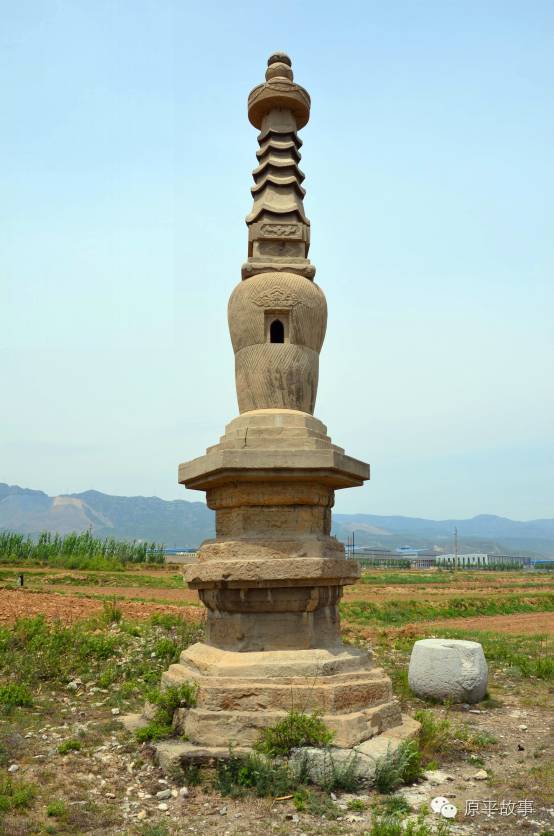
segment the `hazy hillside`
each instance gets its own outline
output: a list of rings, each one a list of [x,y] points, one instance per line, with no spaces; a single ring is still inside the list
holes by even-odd
[[[156,540],[170,546],[195,547],[204,539],[214,536],[214,515],[203,502],[190,502],[183,500],[166,501],[155,497],[134,497],[112,496],[93,490],[65,496],[50,497],[41,491],[25,489],[0,483],[0,528],[33,534],[48,530],[66,533],[90,529],[98,536],[112,536],[122,539]],[[423,547],[437,546],[449,551],[453,548],[453,531],[457,527],[460,550],[521,552],[554,556],[554,518],[522,522],[490,515],[480,515],[470,519],[437,521],[417,518],[360,514],[352,515],[334,514],[333,533],[343,541],[354,532],[358,544],[393,549],[404,544]]]
[[[0,528],[31,534],[46,530],[56,531],[62,534],[89,528],[98,536],[112,536],[122,539],[135,539],[162,542],[169,546],[195,546],[205,538],[214,536],[213,514],[203,502],[188,502],[183,500],[165,501],[156,497],[132,497],[112,496],[93,490],[66,496],[50,497],[40,491],[28,490],[0,483]]]

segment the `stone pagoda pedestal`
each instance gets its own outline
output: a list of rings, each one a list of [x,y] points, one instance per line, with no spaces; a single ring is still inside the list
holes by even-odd
[[[330,535],[334,489],[359,485],[368,477],[368,465],[348,456],[328,438],[325,425],[310,415],[296,410],[263,409],[244,413],[229,424],[222,439],[202,457],[181,466],[180,477],[187,487],[205,490],[209,507],[216,511],[216,539],[205,542],[199,550],[198,563],[185,569],[188,586],[196,589],[207,610],[206,642],[189,646],[163,676],[165,686],[193,681],[198,685],[197,706],[182,713],[181,728],[191,743],[200,746],[252,746],[262,728],[279,722],[291,709],[322,712],[324,722],[335,732],[334,745],[349,748],[402,723],[399,705],[392,695],[391,682],[366,651],[341,644],[338,606],[344,584],[352,583],[360,576],[357,562],[345,559],[343,545]]]

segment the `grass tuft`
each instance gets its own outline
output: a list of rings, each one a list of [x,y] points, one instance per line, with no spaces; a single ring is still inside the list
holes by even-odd
[[[422,776],[421,753],[415,741],[402,741],[396,750],[392,750],[390,745],[386,754],[376,761],[375,784],[378,790],[383,793],[392,793],[403,784],[412,784]]]
[[[81,742],[75,739],[68,739],[59,745],[57,749],[58,753],[62,755],[68,754],[69,752],[76,751],[80,751],[82,747]]]
[[[334,734],[325,724],[318,713],[308,714],[294,710],[289,712],[284,719],[272,726],[262,730],[259,739],[254,748],[258,751],[272,757],[288,755],[294,749],[308,746],[323,747],[328,746],[332,741]]]
[[[46,815],[49,817],[62,818],[66,816],[67,812],[66,806],[63,800],[54,800],[48,804],[46,811]]]
[[[8,712],[12,711],[15,707],[33,707],[33,699],[30,691],[26,685],[18,683],[9,683],[4,685],[0,685],[0,705],[4,711]]]
[[[34,786],[20,781],[5,773],[0,773],[0,812],[7,812],[14,809],[24,808],[29,807],[36,794]]]

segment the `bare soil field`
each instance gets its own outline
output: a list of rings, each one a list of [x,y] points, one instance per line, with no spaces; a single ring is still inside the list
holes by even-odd
[[[66,594],[36,592],[23,589],[12,590],[0,588],[0,624],[5,625],[14,623],[18,618],[42,615],[49,621],[58,620],[66,625],[102,612],[104,602],[100,599]],[[133,620],[142,620],[150,618],[154,613],[167,613],[177,615],[190,620],[199,621],[203,619],[203,610],[197,607],[181,607],[135,601],[119,600],[118,605],[126,618]]]
[[[490,631],[515,635],[533,634],[542,633],[554,637],[554,612],[543,612],[539,613],[516,613],[509,615],[487,616],[437,620],[432,622],[422,622],[412,625],[413,629],[424,630],[447,628],[451,629],[460,628],[473,631]]]

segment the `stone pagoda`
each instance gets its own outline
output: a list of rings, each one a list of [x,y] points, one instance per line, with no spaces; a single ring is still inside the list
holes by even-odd
[[[162,676],[164,686],[194,681],[198,686],[196,707],[180,711],[178,726],[190,741],[186,746],[221,751],[230,747],[247,748],[255,742],[262,727],[274,724],[291,709],[320,712],[326,724],[335,732],[333,745],[350,749],[386,731],[394,739],[413,733],[414,724],[403,720],[389,679],[364,650],[341,644],[338,606],[344,585],[354,583],[360,574],[356,561],[345,559],[344,546],[330,534],[335,490],[362,485],[369,477],[369,467],[332,442],[323,423],[313,416],[318,384],[319,355],[326,331],[327,310],[324,293],[314,281],[315,269],[308,259],[311,225],[304,211],[299,130],[308,124],[311,100],[306,90],[294,82],[290,58],[282,52],[270,56],[264,82],[253,89],[248,98],[248,118],[259,132],[252,209],[246,220],[248,227],[248,257],[228,304],[228,321],[234,353],[239,416],[228,424],[224,435],[205,455],[179,466],[179,482],[188,488],[206,492],[207,505],[216,513],[216,537],[201,544],[197,563],[186,568],[185,579],[207,608],[206,639],[183,650],[179,661]]]

